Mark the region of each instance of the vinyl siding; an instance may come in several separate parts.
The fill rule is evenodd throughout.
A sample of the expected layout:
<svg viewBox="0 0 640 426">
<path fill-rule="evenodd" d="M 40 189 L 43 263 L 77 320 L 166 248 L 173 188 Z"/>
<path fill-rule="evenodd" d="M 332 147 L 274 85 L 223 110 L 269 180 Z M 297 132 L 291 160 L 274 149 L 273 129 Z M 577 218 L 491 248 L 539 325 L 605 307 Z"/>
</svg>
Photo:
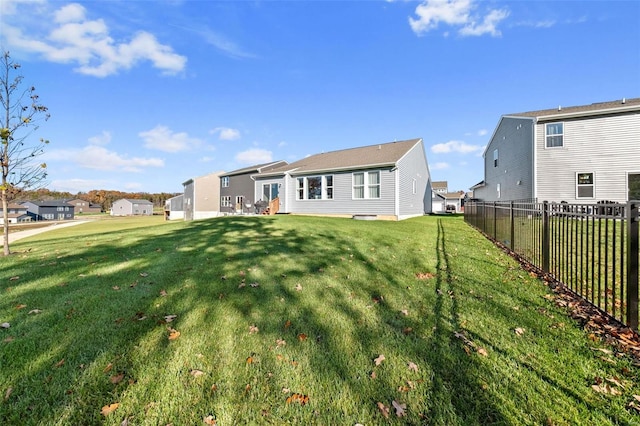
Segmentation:
<svg viewBox="0 0 640 426">
<path fill-rule="evenodd" d="M 231 202 L 234 207 L 220 207 L 220 211 L 225 212 L 237 211 L 235 209 L 236 198 L 239 196 L 243 196 L 245 201 L 253 204 L 254 201 L 255 183 L 250 174 L 256 174 L 255 170 L 248 174 L 233 175 L 229 176 L 229 186 L 225 188 L 220 187 L 220 194 L 218 198 L 219 199 L 223 196 L 231 196 Z M 221 177 L 226 175 L 220 175 Z"/>
<path fill-rule="evenodd" d="M 287 177 L 287 202 L 290 208 L 286 211 L 290 213 L 328 215 L 395 215 L 395 172 L 390 169 L 371 169 L 380 171 L 381 183 L 379 199 L 352 199 L 352 173 L 369 170 L 361 170 L 345 172 L 328 173 L 324 175 L 333 175 L 334 182 L 333 200 L 296 200 L 296 178 L 301 176 Z M 318 176 L 318 174 L 311 174 L 307 176 Z"/>
<path fill-rule="evenodd" d="M 532 119 L 522 118 L 502 117 L 484 154 L 485 186 L 474 191 L 474 196 L 485 201 L 506 201 L 534 198 L 533 156 L 533 123 Z M 498 152 L 498 165 L 494 167 L 494 152 L 497 148 Z M 500 197 L 498 198 L 497 187 L 500 183 Z"/>
<path fill-rule="evenodd" d="M 285 193 L 285 178 L 282 176 L 276 177 L 266 178 L 256 177 L 254 192 L 254 201 L 263 200 L 263 184 L 269 184 L 276 183 L 280 185 L 278 197 L 280 201 L 280 212 L 287 213 L 286 206 L 287 208 L 287 201 Z"/>
<path fill-rule="evenodd" d="M 195 188 L 194 199 L 194 204 L 193 208 L 194 212 L 194 219 L 199 219 L 213 217 L 217 216 L 220 211 L 220 173 L 214 173 L 200 177 L 194 179 Z"/>
<path fill-rule="evenodd" d="M 183 198 L 184 220 L 194 220 L 194 205 L 195 187 L 195 183 L 192 181 L 184 186 Z"/>
<path fill-rule="evenodd" d="M 399 176 L 398 199 L 398 219 L 414 216 L 422 215 L 426 213 L 431 213 L 431 188 L 429 172 L 426 157 L 422 143 L 418 143 L 398 162 L 397 168 Z M 413 190 L 415 180 L 416 191 L 414 195 Z"/>
<path fill-rule="evenodd" d="M 562 201 L 584 203 L 594 203 L 599 200 L 610 200 L 624 203 L 627 199 L 627 172 L 637 172 L 640 168 L 640 114 L 636 112 L 621 115 L 592 117 L 564 121 L 564 147 L 545 149 L 545 123 L 539 123 L 536 127 L 536 149 L 538 169 L 537 178 L 537 198 L 541 201 Z M 576 198 L 576 173 L 594 172 L 595 190 L 593 199 Z"/>
</svg>

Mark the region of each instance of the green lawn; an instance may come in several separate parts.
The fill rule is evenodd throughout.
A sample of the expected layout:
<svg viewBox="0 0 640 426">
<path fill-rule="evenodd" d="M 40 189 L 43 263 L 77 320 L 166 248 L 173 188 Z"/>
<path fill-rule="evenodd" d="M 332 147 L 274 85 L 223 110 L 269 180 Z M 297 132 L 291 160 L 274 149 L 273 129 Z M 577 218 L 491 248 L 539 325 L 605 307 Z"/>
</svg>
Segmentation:
<svg viewBox="0 0 640 426">
<path fill-rule="evenodd" d="M 106 424 L 110 425 L 285 424 L 355 425 L 398 424 L 471 425 L 476 424 L 587 425 L 640 423 L 640 415 L 628 406 L 640 392 L 638 369 L 630 360 L 587 336 L 548 296 L 549 289 L 457 217 L 423 217 L 395 223 L 292 216 L 264 217 L 227 217 L 204 221 L 168 223 L 157 217 L 98 221 L 45 233 L 12 244 L 13 256 L 0 259 L 0 321 L 11 325 L 0 333 L 0 424 L 75 425 Z"/>
</svg>

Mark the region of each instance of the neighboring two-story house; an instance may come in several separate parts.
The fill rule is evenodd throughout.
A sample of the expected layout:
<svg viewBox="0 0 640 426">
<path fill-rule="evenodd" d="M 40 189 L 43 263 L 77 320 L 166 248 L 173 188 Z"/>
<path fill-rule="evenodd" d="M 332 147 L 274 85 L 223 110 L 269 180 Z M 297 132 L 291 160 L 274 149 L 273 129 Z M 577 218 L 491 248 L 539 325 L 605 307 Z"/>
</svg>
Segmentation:
<svg viewBox="0 0 640 426">
<path fill-rule="evenodd" d="M 36 221 L 45 220 L 74 220 L 74 206 L 63 200 L 50 200 L 48 201 L 26 201 L 21 204 L 27 208 L 27 213 L 31 216 L 32 220 Z"/>
<path fill-rule="evenodd" d="M 529 200 L 577 203 L 595 203 L 602 200 L 621 202 L 640 198 L 640 97 L 573 107 L 567 107 L 512 114 L 502 116 L 483 154 L 484 162 L 484 180 L 473 187 L 474 197 L 483 201 L 498 201 Z"/>
<path fill-rule="evenodd" d="M 143 199 L 121 199 L 116 201 L 112 204 L 111 211 L 111 216 L 121 216 L 146 215 L 150 216 L 153 215 L 153 204 L 151 201 Z"/>
<path fill-rule="evenodd" d="M 13 203 L 9 203 L 7 211 L 8 211 L 8 223 L 16 223 L 27 222 L 31 221 L 31 217 L 27 211 L 27 206 Z M 4 224 L 4 216 L 2 206 L 0 203 L 0 224 Z"/>
<path fill-rule="evenodd" d="M 220 176 L 225 172 L 219 171 L 202 176 L 190 179 L 183 183 L 183 196 L 182 204 L 183 216 L 185 220 L 204 219 L 218 216 L 220 213 Z"/>
<path fill-rule="evenodd" d="M 287 161 L 276 161 L 243 168 L 228 172 L 221 175 L 219 184 L 220 190 L 220 211 L 227 214 L 232 213 L 246 213 L 255 211 L 254 202 L 261 199 L 263 195 L 257 196 L 254 190 L 255 185 L 252 176 L 266 172 L 278 167 L 287 165 Z"/>
<path fill-rule="evenodd" d="M 74 206 L 74 215 L 85 214 L 94 214 L 102 212 L 102 206 L 98 204 L 91 203 L 85 200 L 78 198 L 70 200 L 66 202 Z"/>
<path fill-rule="evenodd" d="M 399 220 L 431 212 L 432 190 L 427 160 L 422 139 L 408 140 L 340 150 L 313 155 L 292 163 L 252 176 L 255 180 L 253 196 L 264 201 L 273 200 L 275 192 L 279 199 L 279 212 L 284 213 L 348 217 L 355 217 Z"/>
</svg>

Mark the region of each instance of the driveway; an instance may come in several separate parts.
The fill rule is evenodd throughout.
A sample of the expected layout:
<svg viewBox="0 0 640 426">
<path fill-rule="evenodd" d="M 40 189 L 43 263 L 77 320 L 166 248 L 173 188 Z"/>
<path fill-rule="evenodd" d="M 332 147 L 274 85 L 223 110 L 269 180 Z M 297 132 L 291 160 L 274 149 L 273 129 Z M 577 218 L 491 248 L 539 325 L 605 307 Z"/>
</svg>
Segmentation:
<svg viewBox="0 0 640 426">
<path fill-rule="evenodd" d="M 45 227 L 41 227 L 33 229 L 27 229 L 19 231 L 9 233 L 9 242 L 10 244 L 20 239 L 25 238 L 45 232 L 66 227 L 78 225 L 84 223 L 90 222 L 90 220 L 72 220 L 74 221 L 61 222 L 57 222 Z M 0 245 L 4 244 L 4 235 L 0 235 Z"/>
</svg>

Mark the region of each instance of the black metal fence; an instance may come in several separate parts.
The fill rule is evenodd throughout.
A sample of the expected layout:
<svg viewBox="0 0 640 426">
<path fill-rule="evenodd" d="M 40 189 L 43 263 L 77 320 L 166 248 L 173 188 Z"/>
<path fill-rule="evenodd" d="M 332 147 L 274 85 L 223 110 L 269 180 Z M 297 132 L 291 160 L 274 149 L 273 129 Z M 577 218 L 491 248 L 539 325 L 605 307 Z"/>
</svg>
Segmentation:
<svg viewBox="0 0 640 426">
<path fill-rule="evenodd" d="M 521 201 L 506 202 L 466 202 L 465 207 L 465 221 L 480 230 L 488 237 L 502 244 L 540 270 L 549 274 L 589 302 L 619 321 L 638 331 L 639 241 L 640 201 L 631 201 L 626 204 L 600 201 L 597 205 Z"/>
</svg>

